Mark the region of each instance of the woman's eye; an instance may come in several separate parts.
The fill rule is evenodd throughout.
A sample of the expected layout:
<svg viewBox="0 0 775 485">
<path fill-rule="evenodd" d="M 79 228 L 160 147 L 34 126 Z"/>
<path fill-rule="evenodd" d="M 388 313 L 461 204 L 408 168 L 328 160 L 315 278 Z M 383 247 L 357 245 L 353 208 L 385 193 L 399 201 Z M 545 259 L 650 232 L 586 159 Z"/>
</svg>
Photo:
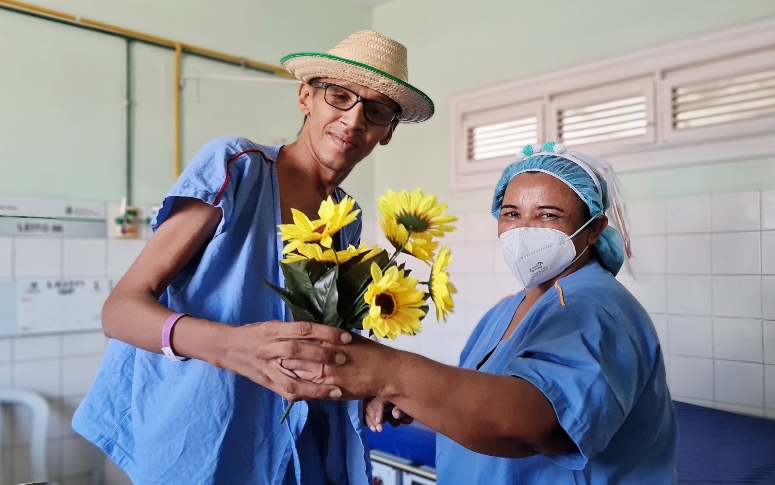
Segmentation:
<svg viewBox="0 0 775 485">
<path fill-rule="evenodd" d="M 545 213 L 543 214 L 541 214 L 540 217 L 543 220 L 553 220 L 557 218 L 557 216 L 553 214 Z"/>
</svg>

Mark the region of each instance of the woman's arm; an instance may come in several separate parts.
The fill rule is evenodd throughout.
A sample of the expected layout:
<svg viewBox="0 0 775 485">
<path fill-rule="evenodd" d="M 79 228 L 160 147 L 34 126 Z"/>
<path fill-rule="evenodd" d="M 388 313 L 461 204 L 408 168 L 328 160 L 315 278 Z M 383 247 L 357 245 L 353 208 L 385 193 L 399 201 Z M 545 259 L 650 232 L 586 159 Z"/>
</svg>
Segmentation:
<svg viewBox="0 0 775 485">
<path fill-rule="evenodd" d="M 349 398 L 375 395 L 386 399 L 417 420 L 473 451 L 489 455 L 514 458 L 572 450 L 576 447 L 559 424 L 552 405 L 537 388 L 525 380 L 510 376 L 496 375 L 444 365 L 416 354 L 400 351 L 357 336 L 353 342 L 343 347 L 348 363 L 342 366 L 314 368 L 302 362 L 292 361 L 284 363 L 285 367 L 294 369 L 298 375 L 313 381 L 341 387 Z"/>
<path fill-rule="evenodd" d="M 177 354 L 202 360 L 245 376 L 291 400 L 313 397 L 317 398 L 341 396 L 341 392 L 333 386 L 316 387 L 300 380 L 279 365 L 279 359 L 286 358 L 334 364 L 343 361 L 344 355 L 332 348 L 319 345 L 310 339 L 331 344 L 349 343 L 350 335 L 340 330 L 307 322 L 262 322 L 238 327 L 194 317 L 182 317 L 174 328 L 173 345 Z M 194 198 L 177 198 L 169 217 L 158 229 L 131 267 L 114 288 L 103 307 L 103 328 L 106 335 L 151 352 L 161 353 L 161 335 L 163 323 L 173 312 L 159 303 L 158 299 L 169 284 L 210 241 L 220 221 L 221 210 Z"/>
</svg>

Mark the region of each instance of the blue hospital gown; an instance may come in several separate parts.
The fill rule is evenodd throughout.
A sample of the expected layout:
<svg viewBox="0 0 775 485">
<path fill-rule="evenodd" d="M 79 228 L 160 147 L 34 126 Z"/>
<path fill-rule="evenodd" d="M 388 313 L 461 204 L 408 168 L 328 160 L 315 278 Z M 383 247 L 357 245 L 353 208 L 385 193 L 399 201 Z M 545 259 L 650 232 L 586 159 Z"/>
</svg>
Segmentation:
<svg viewBox="0 0 775 485">
<path fill-rule="evenodd" d="M 675 483 L 676 422 L 659 342 L 648 314 L 628 291 L 592 258 L 582 268 L 558 281 L 559 288 L 550 288 L 529 310 L 510 338 L 500 341 L 524 293 L 507 298 L 490 310 L 478 324 L 461 355 L 460 367 L 474 369 L 493 351 L 479 371 L 522 378 L 536 386 L 551 402 L 561 425 L 577 446 L 577 450 L 553 456 L 537 455 L 521 459 L 497 458 L 473 452 L 441 435 L 437 437 L 437 469 L 441 485 L 508 484 L 619 484 L 659 485 Z"/>
<path fill-rule="evenodd" d="M 174 484 L 275 485 L 293 483 L 323 485 L 327 479 L 334 484 L 364 485 L 370 482 L 370 464 L 360 423 L 360 402 L 297 402 L 283 425 L 279 421 L 287 402 L 275 393 L 239 375 L 195 359 L 175 364 L 162 355 L 148 352 L 119 341 L 112 340 L 91 388 L 75 415 L 72 428 L 104 450 L 137 484 Z M 173 310 L 206 319 L 238 325 L 260 321 L 293 319 L 280 298 L 264 284 L 264 280 L 283 287 L 283 278 L 278 263 L 283 245 L 277 234 L 280 221 L 279 188 L 275 163 L 281 147 L 262 147 L 242 138 L 224 138 L 211 141 L 200 150 L 166 197 L 154 224 L 154 229 L 164 222 L 176 197 L 194 197 L 223 210 L 222 220 L 208 246 L 171 283 L 159 301 Z M 340 231 L 342 245 L 356 244 L 360 236 L 361 218 Z M 335 198 L 345 196 L 338 188 Z"/>
</svg>

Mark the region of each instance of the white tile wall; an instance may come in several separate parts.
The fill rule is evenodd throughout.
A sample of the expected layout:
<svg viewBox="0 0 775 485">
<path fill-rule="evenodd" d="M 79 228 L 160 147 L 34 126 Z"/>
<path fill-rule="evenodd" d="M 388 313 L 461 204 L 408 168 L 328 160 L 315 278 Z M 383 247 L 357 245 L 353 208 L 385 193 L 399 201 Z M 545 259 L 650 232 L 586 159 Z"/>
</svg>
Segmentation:
<svg viewBox="0 0 775 485">
<path fill-rule="evenodd" d="M 768 411 L 775 409 L 775 365 L 765 365 L 765 406 Z"/>
<path fill-rule="evenodd" d="M 775 274 L 775 231 L 763 231 L 761 234 L 762 264 L 762 273 L 771 275 Z"/>
<path fill-rule="evenodd" d="M 15 267 L 14 274 L 17 278 L 47 276 L 61 276 L 61 268 L 62 238 L 26 238 L 18 237 L 14 239 L 14 255 Z"/>
<path fill-rule="evenodd" d="M 145 244 L 144 240 L 131 240 L 109 239 L 107 242 L 107 276 L 121 276 L 126 272 L 142 250 Z"/>
<path fill-rule="evenodd" d="M 662 275 L 666 273 L 666 239 L 664 235 L 656 236 L 633 236 L 631 239 L 632 246 L 638 248 L 638 253 L 633 255 L 631 262 L 631 267 L 634 273 L 639 275 L 654 274 Z"/>
<path fill-rule="evenodd" d="M 712 235 L 712 264 L 714 274 L 739 274 L 748 275 L 761 273 L 761 251 L 760 246 L 761 232 L 739 232 L 737 233 L 718 233 Z"/>
<path fill-rule="evenodd" d="M 667 278 L 667 297 L 668 305 L 667 309 L 670 314 L 687 315 L 711 315 L 712 305 L 711 276 L 692 276 L 670 275 Z"/>
<path fill-rule="evenodd" d="M 85 276 L 102 277 L 107 276 L 106 272 L 107 266 L 107 240 L 97 239 L 65 239 L 63 242 L 63 269 L 64 273 L 70 276 Z"/>
<path fill-rule="evenodd" d="M 668 323 L 669 327 L 668 332 L 669 344 L 667 347 L 671 355 L 677 355 L 709 358 L 713 357 L 713 327 L 711 317 L 693 316 L 680 316 L 672 315 L 668 317 Z"/>
<path fill-rule="evenodd" d="M 706 233 L 710 232 L 711 226 L 711 204 L 710 195 L 699 195 L 669 199 L 667 201 L 667 234 L 702 233 Z M 633 223 L 634 227 L 648 224 L 647 222 L 633 218 Z M 641 203 L 647 203 L 650 201 L 644 201 Z"/>
<path fill-rule="evenodd" d="M 47 458 L 50 478 L 61 485 L 94 484 L 95 471 L 104 467 L 104 454 L 73 431 L 71 427 L 72 415 L 89 388 L 106 348 L 107 340 L 99 329 L 89 331 L 55 334 L 31 335 L 0 338 L 0 386 L 37 391 L 47 399 L 51 407 L 51 416 L 48 435 Z M 0 237 L 0 281 L 20 281 L 41 277 L 59 278 L 120 277 L 144 247 L 145 240 L 68 239 L 62 238 Z M 4 477 L 0 477 L 0 483 L 20 483 L 29 481 L 29 416 L 24 408 L 3 407 L 3 432 L 0 438 L 0 457 L 3 461 Z M 122 472 L 114 472 L 114 476 L 120 477 Z M 105 483 L 129 483 L 114 481 Z"/>
<path fill-rule="evenodd" d="M 667 283 L 665 275 L 638 275 L 633 281 L 630 277 L 626 279 L 626 286 L 638 299 L 645 309 L 651 313 L 666 313 L 667 309 L 667 294 L 665 290 Z"/>
<path fill-rule="evenodd" d="M 759 363 L 763 363 L 763 351 L 762 347 L 763 337 L 763 331 L 762 320 L 756 319 L 728 318 L 716 317 L 713 322 L 713 340 L 714 358 L 719 359 Z"/>
<path fill-rule="evenodd" d="M 633 222 L 631 232 L 633 236 L 662 234 L 666 234 L 667 208 L 666 200 L 662 199 L 650 200 L 634 200 L 629 203 L 627 208 L 630 218 Z"/>
<path fill-rule="evenodd" d="M 630 204 L 633 230 L 633 251 L 638 257 L 648 260 L 650 268 L 635 268 L 636 282 L 624 277 L 625 284 L 649 311 L 662 341 L 672 395 L 677 399 L 733 411 L 775 418 L 775 271 L 775 190 L 697 195 L 668 199 L 637 200 Z M 665 251 L 652 243 L 663 237 L 665 241 Z M 656 267 L 665 268 L 663 273 L 653 271 Z M 664 267 L 659 263 L 664 256 Z M 663 310 L 660 301 L 666 301 Z"/>
<path fill-rule="evenodd" d="M 6 340 L 0 339 L 0 364 L 10 362 L 12 359 L 12 343 L 10 340 Z"/>
<path fill-rule="evenodd" d="M 670 268 L 672 274 L 684 274 L 688 275 L 699 274 L 711 274 L 711 238 L 709 234 L 693 234 L 689 235 L 667 235 L 667 264 L 666 268 Z"/>
<path fill-rule="evenodd" d="M 763 365 L 751 363 L 720 360 L 715 360 L 715 400 L 729 403 L 760 407 L 764 407 L 764 385 Z"/>
<path fill-rule="evenodd" d="M 13 260 L 12 243 L 12 239 L 8 237 L 0 237 L 0 277 L 11 277 L 13 269 L 12 264 Z"/>
<path fill-rule="evenodd" d="M 713 276 L 713 306 L 714 316 L 761 318 L 761 305 L 762 301 L 761 282 L 761 275 L 752 276 Z"/>
<path fill-rule="evenodd" d="M 771 230 L 775 229 L 775 190 L 761 191 L 761 230 Z"/>
<path fill-rule="evenodd" d="M 775 321 L 765 320 L 763 322 L 763 362 L 766 364 L 775 364 Z"/>
<path fill-rule="evenodd" d="M 766 319 L 775 320 L 775 276 L 762 276 L 762 316 Z"/>
<path fill-rule="evenodd" d="M 712 195 L 712 232 L 760 230 L 760 203 L 759 199 L 760 195 L 758 191 L 751 191 L 749 192 L 741 192 L 719 193 Z"/>
<path fill-rule="evenodd" d="M 714 401 L 714 377 L 713 360 L 690 357 L 671 356 L 670 375 L 670 382 L 671 392 L 674 398 L 680 399 L 682 397 Z"/>
</svg>

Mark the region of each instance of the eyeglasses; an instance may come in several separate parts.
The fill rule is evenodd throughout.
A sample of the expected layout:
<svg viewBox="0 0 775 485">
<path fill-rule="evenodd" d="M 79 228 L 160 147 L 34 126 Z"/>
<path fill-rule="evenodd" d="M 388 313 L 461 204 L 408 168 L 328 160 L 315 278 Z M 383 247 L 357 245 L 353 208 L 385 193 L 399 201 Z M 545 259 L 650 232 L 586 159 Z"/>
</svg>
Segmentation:
<svg viewBox="0 0 775 485">
<path fill-rule="evenodd" d="M 387 126 L 397 119 L 399 114 L 396 110 L 385 104 L 380 102 L 363 98 L 356 93 L 344 87 L 334 84 L 314 81 L 309 84 L 316 88 L 321 88 L 325 89 L 324 98 L 327 104 L 339 110 L 346 111 L 352 108 L 360 101 L 363 105 L 364 114 L 367 120 L 379 126 Z"/>
</svg>

